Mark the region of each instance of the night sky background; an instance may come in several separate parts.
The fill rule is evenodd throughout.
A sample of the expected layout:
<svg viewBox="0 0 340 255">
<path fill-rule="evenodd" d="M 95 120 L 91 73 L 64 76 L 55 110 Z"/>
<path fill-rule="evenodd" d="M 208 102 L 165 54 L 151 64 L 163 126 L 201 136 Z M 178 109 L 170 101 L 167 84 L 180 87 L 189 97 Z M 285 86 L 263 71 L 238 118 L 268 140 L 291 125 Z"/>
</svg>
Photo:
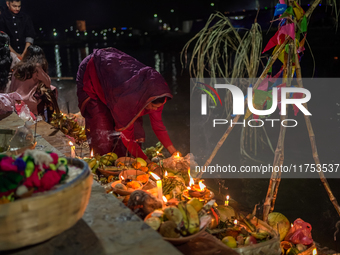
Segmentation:
<svg viewBox="0 0 340 255">
<path fill-rule="evenodd" d="M 255 9 L 257 6 L 263 7 L 273 8 L 278 1 L 264 0 L 256 0 L 252 1 L 246 0 L 229 1 L 217 0 L 176 0 L 166 1 L 153 0 L 143 1 L 129 0 L 123 1 L 101 0 L 85 0 L 81 1 L 77 0 L 22 0 L 22 11 L 30 15 L 36 27 L 67 27 L 74 24 L 76 20 L 86 20 L 87 27 L 124 26 L 128 26 L 137 27 L 151 19 L 156 12 L 164 21 L 175 17 L 179 20 L 186 20 L 203 18 L 216 10 L 223 11 L 238 11 Z M 6 7 L 6 0 L 0 0 L 0 6 Z M 169 11 L 174 8 L 173 14 Z M 210 5 L 214 2 L 214 6 Z"/>
</svg>

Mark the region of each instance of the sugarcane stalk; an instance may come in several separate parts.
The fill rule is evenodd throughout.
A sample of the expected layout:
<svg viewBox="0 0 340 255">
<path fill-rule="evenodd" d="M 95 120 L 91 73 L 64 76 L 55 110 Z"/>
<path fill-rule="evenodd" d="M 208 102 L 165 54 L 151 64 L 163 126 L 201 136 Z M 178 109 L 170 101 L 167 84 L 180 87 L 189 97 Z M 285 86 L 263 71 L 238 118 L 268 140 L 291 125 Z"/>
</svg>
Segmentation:
<svg viewBox="0 0 340 255">
<path fill-rule="evenodd" d="M 275 152 L 273 166 L 273 170 L 270 181 L 266 197 L 264 204 L 263 213 L 263 220 L 267 222 L 269 212 L 273 209 L 272 203 L 274 198 L 274 194 L 277 189 L 276 187 L 278 187 L 281 179 L 281 171 L 275 171 L 275 169 L 280 166 L 279 165 L 283 148 L 283 143 L 285 136 L 285 131 L 286 127 L 282 126 L 281 125 L 277 146 Z M 281 116 L 281 121 L 287 118 L 286 117 L 286 116 Z"/>
<path fill-rule="evenodd" d="M 292 40 L 289 43 L 289 52 L 287 55 L 287 62 L 288 64 L 286 69 L 287 71 L 286 75 L 288 75 L 284 78 L 288 79 L 286 81 L 286 86 L 289 87 L 291 86 L 292 69 L 293 63 L 294 50 L 295 46 Z M 281 180 L 281 172 L 280 170 L 279 176 L 279 180 L 276 185 L 271 206 L 270 212 L 273 212 L 278 192 L 279 185 Z M 282 166 L 284 161 L 284 142 L 283 140 L 281 147 L 282 145 L 282 149 L 280 159 L 280 166 Z M 286 127 L 283 132 L 284 132 L 283 138 L 284 136 L 285 138 Z M 286 112 L 288 112 L 287 109 L 288 108 L 286 105 Z"/>
<path fill-rule="evenodd" d="M 270 195 L 273 194 L 270 211 L 273 211 L 277 194 L 280 181 L 277 179 L 273 180 L 273 174 L 272 176 L 268 190 L 266 199 L 264 209 L 263 217 L 265 221 L 267 220 L 269 211 L 268 210 L 270 203 L 270 199 L 271 199 Z M 294 51 L 291 55 L 292 46 L 290 42 L 290 50 L 288 55 L 290 59 L 289 61 L 287 73 L 288 73 L 287 86 L 290 85 L 290 78 L 292 77 L 291 73 L 292 63 L 292 56 L 295 55 L 295 64 L 297 75 L 298 84 L 302 87 L 301 70 L 298 59 L 297 50 L 294 43 Z M 310 137 L 311 142 L 312 146 L 313 156 L 316 164 L 320 164 L 316 148 L 315 139 L 310 120 L 309 116 L 305 115 L 305 119 Z M 340 214 L 340 208 L 336 200 L 331 191 L 327 181 L 324 177 L 322 172 L 318 174 L 320 174 L 320 178 L 324 185 L 329 196 L 332 202 L 339 214 Z M 319 4 L 320 0 L 316 0 L 305 14 L 307 18 L 309 17 L 318 4 Z M 280 159 L 281 157 L 281 164 L 283 163 L 284 157 L 283 150 Z M 275 191 L 273 193 L 273 187 L 275 187 Z M 307 104 L 303 105 L 307 108 Z M 274 165 L 275 163 L 275 158 L 274 159 Z M 281 129 L 280 134 L 281 136 Z M 284 73 L 285 75 L 285 70 Z M 299 77 L 298 75 L 299 72 Z"/>
<path fill-rule="evenodd" d="M 316 165 L 321 164 L 318 155 L 315 137 L 310 118 L 308 115 L 304 115 L 305 120 L 310 140 L 313 157 L 314 160 Z M 332 192 L 328 182 L 324 175 L 325 174 L 321 171 L 320 170 L 319 175 L 320 179 L 329 197 L 329 198 L 336 210 L 340 217 L 340 207 L 335 197 Z M 301 69 L 298 56 L 296 49 L 295 50 L 295 62 L 296 72 L 298 87 L 304 88 L 303 87 Z M 303 103 L 303 106 L 308 110 L 307 103 Z"/>
<path fill-rule="evenodd" d="M 279 166 L 279 172 L 273 171 L 271 176 L 263 211 L 263 217 L 264 221 L 267 221 L 269 212 L 272 212 L 274 209 L 277 196 L 278 192 L 279 185 L 281 180 L 281 174 L 282 174 L 280 166 L 282 166 L 284 161 L 284 143 L 286 128 L 287 127 L 281 126 L 279 136 L 279 138 L 275 152 L 274 160 L 273 165 L 273 170 Z M 291 86 L 291 81 L 290 77 L 292 76 L 292 63 L 294 52 L 295 47 L 294 43 L 291 39 L 289 42 L 289 52 L 285 54 L 284 62 L 283 77 L 286 83 L 286 86 L 289 87 Z M 287 114 L 281 117 L 281 123 L 287 118 Z"/>
<path fill-rule="evenodd" d="M 249 140 L 250 152 L 254 151 L 253 150 L 253 138 L 252 140 L 253 134 L 253 129 L 249 128 L 250 135 L 249 136 Z"/>
<path fill-rule="evenodd" d="M 287 37 L 283 43 L 280 46 L 277 50 L 271 57 L 267 65 L 263 71 L 261 75 L 258 79 L 254 86 L 253 85 L 253 89 L 257 89 L 258 87 L 262 82 L 266 76 L 272 66 L 278 57 L 280 53 L 285 47 L 289 40 L 289 37 Z"/>
<path fill-rule="evenodd" d="M 263 71 L 261 75 L 254 86 L 254 89 L 257 89 L 258 87 L 264 79 L 271 67 L 278 57 L 280 53 L 288 42 L 289 38 L 287 37 L 285 41 L 280 46 L 276 52 L 273 55 L 269 61 L 266 67 Z M 226 139 L 231 132 L 235 125 L 232 126 L 230 125 L 217 144 L 214 149 L 212 153 L 204 165 L 204 167 L 208 166 L 216 155 L 218 151 L 223 144 Z M 237 115 L 233 120 L 233 122 L 237 122 L 239 120 L 240 116 L 241 115 Z M 197 178 L 201 178 L 204 172 L 200 172 L 197 177 Z"/>
<path fill-rule="evenodd" d="M 306 18 L 310 18 L 309 17 L 312 13 L 314 10 L 318 5 L 321 1 L 322 0 L 315 0 L 311 5 L 309 9 L 307 10 L 305 14 Z"/>
</svg>

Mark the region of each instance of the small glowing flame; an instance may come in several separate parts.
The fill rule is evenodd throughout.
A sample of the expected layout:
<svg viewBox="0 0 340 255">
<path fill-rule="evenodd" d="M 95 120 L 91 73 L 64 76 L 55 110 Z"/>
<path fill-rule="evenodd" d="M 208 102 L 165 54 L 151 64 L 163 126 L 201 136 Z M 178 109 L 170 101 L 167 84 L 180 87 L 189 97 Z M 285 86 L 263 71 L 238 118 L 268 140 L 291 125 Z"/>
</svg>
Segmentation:
<svg viewBox="0 0 340 255">
<path fill-rule="evenodd" d="M 313 250 L 313 255 L 316 255 L 317 253 L 317 249 L 315 247 Z"/>
<path fill-rule="evenodd" d="M 176 156 L 179 158 L 180 158 L 179 152 L 178 151 Z"/>
<path fill-rule="evenodd" d="M 188 190 L 191 190 L 191 187 L 187 187 Z"/>
<path fill-rule="evenodd" d="M 190 179 L 189 184 L 190 188 L 193 184 L 194 186 L 194 181 L 190 174 L 190 167 L 188 170 L 188 174 Z"/>
<path fill-rule="evenodd" d="M 73 146 L 73 144 L 70 140 L 69 142 L 69 145 L 72 146 Z"/>
<path fill-rule="evenodd" d="M 226 197 L 227 201 L 229 201 L 229 197 L 230 198 L 228 194 Z"/>
<path fill-rule="evenodd" d="M 166 204 L 168 202 L 167 198 L 164 196 L 163 195 L 163 200 Z"/>
<path fill-rule="evenodd" d="M 168 175 L 168 172 L 166 170 L 165 172 L 165 177 L 169 176 Z"/>
<path fill-rule="evenodd" d="M 93 149 L 91 149 L 91 154 L 90 152 L 91 159 L 93 156 Z"/>
<path fill-rule="evenodd" d="M 238 223 L 237 219 L 235 219 L 233 223 L 235 224 L 233 225 L 237 225 Z"/>
<path fill-rule="evenodd" d="M 121 178 L 122 180 L 126 180 L 125 179 L 122 175 Z"/>
<path fill-rule="evenodd" d="M 156 151 L 156 154 L 159 155 L 159 151 Z"/>
<path fill-rule="evenodd" d="M 153 177 L 154 179 L 159 180 L 160 180 L 160 177 L 155 174 L 151 172 L 149 172 Z"/>
<path fill-rule="evenodd" d="M 204 191 L 206 187 L 207 186 L 202 183 L 204 181 L 202 180 L 200 181 L 199 182 L 199 186 L 201 191 Z"/>
<path fill-rule="evenodd" d="M 293 227 L 293 224 L 291 222 L 291 227 Z"/>
</svg>

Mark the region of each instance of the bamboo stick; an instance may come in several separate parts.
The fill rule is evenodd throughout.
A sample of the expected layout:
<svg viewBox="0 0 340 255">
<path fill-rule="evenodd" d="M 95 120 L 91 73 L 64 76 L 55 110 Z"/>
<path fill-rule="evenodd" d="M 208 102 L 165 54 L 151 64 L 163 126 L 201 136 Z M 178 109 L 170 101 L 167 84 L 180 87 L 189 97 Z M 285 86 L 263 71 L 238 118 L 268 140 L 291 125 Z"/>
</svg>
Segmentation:
<svg viewBox="0 0 340 255">
<path fill-rule="evenodd" d="M 318 154 L 317 149 L 314 131 L 313 130 L 310 118 L 308 115 L 304 116 L 309 136 L 312 150 L 313 158 L 315 162 L 316 165 L 321 164 L 319 158 Z M 335 197 L 332 192 L 328 182 L 324 175 L 325 174 L 321 171 L 320 170 L 319 175 L 320 179 L 325 188 L 326 191 L 330 199 L 338 214 L 340 215 L 340 207 Z M 298 86 L 302 88 L 303 87 L 301 69 L 296 48 L 295 50 L 295 63 L 296 71 Z M 302 105 L 307 109 L 307 102 Z"/>
</svg>

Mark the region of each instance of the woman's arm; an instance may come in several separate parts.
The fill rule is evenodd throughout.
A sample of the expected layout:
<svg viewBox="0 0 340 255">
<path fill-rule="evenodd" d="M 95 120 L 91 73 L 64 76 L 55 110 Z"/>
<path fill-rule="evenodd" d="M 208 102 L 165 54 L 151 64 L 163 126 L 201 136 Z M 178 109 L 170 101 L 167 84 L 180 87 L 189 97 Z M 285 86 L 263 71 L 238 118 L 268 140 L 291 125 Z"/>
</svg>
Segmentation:
<svg viewBox="0 0 340 255">
<path fill-rule="evenodd" d="M 156 135 L 159 140 L 169 152 L 171 154 L 175 153 L 177 151 L 173 145 L 166 129 L 163 123 L 162 118 L 162 114 L 163 106 L 161 106 L 155 111 L 151 111 L 149 114 L 151 124 L 152 128 Z"/>
</svg>

